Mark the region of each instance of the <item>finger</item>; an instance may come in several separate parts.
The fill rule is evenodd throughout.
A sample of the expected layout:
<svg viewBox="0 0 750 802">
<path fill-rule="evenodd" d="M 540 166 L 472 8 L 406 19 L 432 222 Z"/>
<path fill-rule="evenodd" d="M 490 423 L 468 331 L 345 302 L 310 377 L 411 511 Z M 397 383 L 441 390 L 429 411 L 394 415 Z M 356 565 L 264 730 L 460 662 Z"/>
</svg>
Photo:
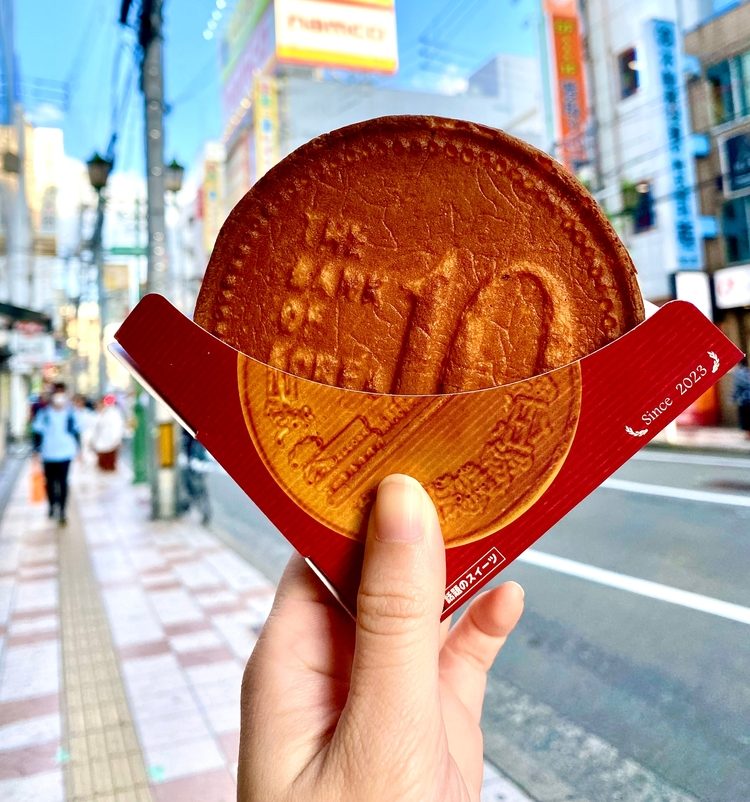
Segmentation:
<svg viewBox="0 0 750 802">
<path fill-rule="evenodd" d="M 255 650 L 272 648 L 274 653 L 282 653 L 288 659 L 290 649 L 310 632 L 311 627 L 320 628 L 323 619 L 330 622 L 330 626 L 350 631 L 351 626 L 349 616 L 333 596 L 323 585 L 301 556 L 295 553 L 290 559 L 279 582 L 272 607 Z"/>
<path fill-rule="evenodd" d="M 279 582 L 275 598 L 277 604 L 282 604 L 289 600 L 296 601 L 311 601 L 334 604 L 338 604 L 332 594 L 325 587 L 299 553 L 295 552 L 290 558 Z"/>
<path fill-rule="evenodd" d="M 438 662 L 440 635 L 440 622 L 445 580 L 445 554 L 436 512 L 430 498 L 417 481 L 407 476 L 396 474 L 381 481 L 369 526 L 358 598 L 355 651 L 348 708 L 360 723 L 364 715 L 382 731 L 398 732 L 403 729 L 403 722 L 426 711 L 435 712 L 438 693 Z"/>
<path fill-rule="evenodd" d="M 440 656 L 440 669 L 443 680 L 447 682 L 478 722 L 481 713 L 486 683 L 486 675 L 496 656 L 520 618 L 523 608 L 524 591 L 518 583 L 510 581 L 481 595 L 473 602 L 448 635 Z"/>
</svg>

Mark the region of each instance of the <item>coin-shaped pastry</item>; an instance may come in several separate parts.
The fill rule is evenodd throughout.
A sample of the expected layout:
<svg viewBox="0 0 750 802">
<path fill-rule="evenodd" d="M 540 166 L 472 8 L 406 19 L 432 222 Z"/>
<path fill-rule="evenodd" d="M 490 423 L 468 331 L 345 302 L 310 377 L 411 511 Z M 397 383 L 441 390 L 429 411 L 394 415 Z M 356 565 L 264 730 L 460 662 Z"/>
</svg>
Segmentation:
<svg viewBox="0 0 750 802">
<path fill-rule="evenodd" d="M 402 396 L 346 391 L 278 371 L 240 354 L 238 358 L 238 389 L 247 429 L 267 469 L 290 497 L 309 514 L 335 532 L 354 539 L 364 538 L 368 512 L 379 480 L 391 472 L 405 472 L 421 482 L 434 501 L 446 547 L 460 546 L 491 534 L 517 518 L 540 497 L 558 473 L 574 439 L 581 401 L 580 363 L 575 363 L 531 379 L 479 392 L 429 396 Z"/>
<path fill-rule="evenodd" d="M 394 394 L 435 394 L 492 387 L 536 375 L 568 363 L 606 344 L 643 320 L 643 305 L 631 260 L 608 221 L 582 186 L 552 158 L 504 133 L 479 125 L 433 117 L 403 116 L 371 120 L 324 135 L 299 148 L 262 177 L 233 210 L 222 228 L 206 272 L 195 311 L 195 322 L 230 345 L 259 360 L 300 377 L 342 387 Z"/>
</svg>

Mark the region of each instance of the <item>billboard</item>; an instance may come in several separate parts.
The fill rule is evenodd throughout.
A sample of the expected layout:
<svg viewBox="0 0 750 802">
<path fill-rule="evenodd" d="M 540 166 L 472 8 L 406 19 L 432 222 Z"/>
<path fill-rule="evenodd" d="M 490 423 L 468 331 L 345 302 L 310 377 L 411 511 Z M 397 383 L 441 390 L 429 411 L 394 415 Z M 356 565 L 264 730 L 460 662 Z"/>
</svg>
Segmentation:
<svg viewBox="0 0 750 802">
<path fill-rule="evenodd" d="M 694 161 L 689 149 L 689 123 L 677 29 L 673 20 L 649 20 L 646 25 L 647 61 L 651 63 L 656 79 L 656 85 L 667 143 L 671 196 L 674 206 L 677 270 L 701 270 L 703 265 L 702 249 L 698 231 L 698 214 L 695 182 Z"/>
<path fill-rule="evenodd" d="M 220 48 L 220 61 L 222 76 L 222 82 L 225 83 L 237 65 L 237 61 L 245 50 L 263 15 L 270 4 L 270 0 L 238 0 L 230 18 Z"/>
<path fill-rule="evenodd" d="M 259 75 L 255 77 L 254 88 L 254 121 L 255 143 L 255 175 L 250 177 L 252 181 L 257 180 L 280 160 L 279 124 L 278 97 L 276 79 L 270 76 Z"/>
<path fill-rule="evenodd" d="M 395 0 L 275 0 L 276 57 L 279 62 L 391 74 L 396 72 L 398 63 L 395 9 Z"/>
<path fill-rule="evenodd" d="M 730 267 L 716 270 L 713 274 L 716 302 L 717 307 L 721 309 L 729 309 L 742 307 L 750 305 L 750 266 L 746 265 Z"/>
<path fill-rule="evenodd" d="M 248 34 L 242 41 L 240 48 L 223 74 L 222 97 L 223 114 L 228 138 L 236 128 L 245 110 L 249 108 L 254 76 L 257 72 L 262 71 L 274 55 L 274 40 L 273 7 L 267 3 L 259 3 L 263 8 L 263 13 L 253 26 L 245 29 Z"/>
<path fill-rule="evenodd" d="M 579 22 L 575 3 L 570 0 L 545 0 L 545 10 L 549 17 L 551 26 L 554 62 L 554 84 L 556 88 L 556 114 L 558 123 L 559 159 L 572 171 L 589 161 L 586 139 L 586 130 L 588 114 L 582 46 Z"/>
</svg>

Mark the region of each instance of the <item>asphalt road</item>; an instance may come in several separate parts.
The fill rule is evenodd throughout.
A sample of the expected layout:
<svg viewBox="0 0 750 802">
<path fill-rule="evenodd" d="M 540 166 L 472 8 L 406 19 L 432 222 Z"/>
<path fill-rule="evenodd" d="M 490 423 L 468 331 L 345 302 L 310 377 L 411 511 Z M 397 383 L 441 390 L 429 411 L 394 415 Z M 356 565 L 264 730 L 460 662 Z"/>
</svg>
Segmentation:
<svg viewBox="0 0 750 802">
<path fill-rule="evenodd" d="M 522 621 L 491 672 L 484 716 L 485 757 L 539 802 L 684 801 L 750 802 L 750 459 L 701 455 L 653 449 L 642 452 L 547 534 L 525 556 L 507 568 L 497 580 L 516 579 L 526 588 L 526 608 Z M 216 473 L 209 477 L 217 527 L 269 578 L 277 580 L 290 551 L 286 543 L 226 475 Z"/>
</svg>

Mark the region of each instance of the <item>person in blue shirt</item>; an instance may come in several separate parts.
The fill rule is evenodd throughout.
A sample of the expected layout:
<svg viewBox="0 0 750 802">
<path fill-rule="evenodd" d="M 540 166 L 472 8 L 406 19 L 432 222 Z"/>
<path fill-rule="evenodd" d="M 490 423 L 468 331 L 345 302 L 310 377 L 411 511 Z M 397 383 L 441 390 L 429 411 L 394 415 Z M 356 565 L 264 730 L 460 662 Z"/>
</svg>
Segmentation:
<svg viewBox="0 0 750 802">
<path fill-rule="evenodd" d="M 58 383 L 54 385 L 49 404 L 37 412 L 31 428 L 39 437 L 39 450 L 44 470 L 50 518 L 57 516 L 61 525 L 66 525 L 66 506 L 68 491 L 68 475 L 71 462 L 78 452 L 80 433 L 75 413 L 68 399 L 65 383 Z"/>
</svg>

